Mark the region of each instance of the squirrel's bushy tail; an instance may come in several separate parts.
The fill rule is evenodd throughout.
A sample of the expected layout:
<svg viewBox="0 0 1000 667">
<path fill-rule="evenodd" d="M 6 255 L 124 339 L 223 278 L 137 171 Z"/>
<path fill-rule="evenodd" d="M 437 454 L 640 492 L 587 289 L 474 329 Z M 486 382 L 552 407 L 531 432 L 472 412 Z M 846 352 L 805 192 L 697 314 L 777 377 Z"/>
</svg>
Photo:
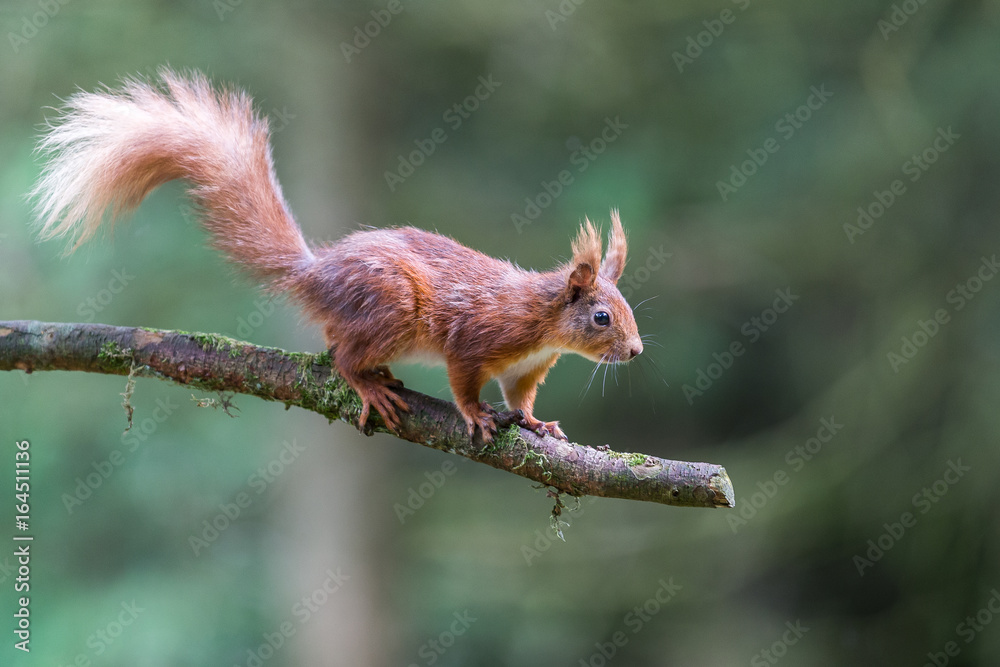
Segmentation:
<svg viewBox="0 0 1000 667">
<path fill-rule="evenodd" d="M 162 183 L 181 178 L 193 184 L 188 193 L 200 210 L 202 223 L 211 234 L 213 245 L 259 279 L 276 280 L 313 258 L 285 202 L 273 169 L 267 120 L 256 115 L 248 95 L 229 89 L 215 90 L 202 74 L 181 75 L 165 68 L 159 71 L 159 88 L 143 81 L 126 80 L 120 89 L 72 95 L 61 117 L 44 135 L 38 148 L 48 159 L 41 178 L 32 194 L 37 200 L 37 215 L 41 238 L 70 237 L 70 251 L 95 234 L 109 208 L 111 222 L 137 207 L 144 197 Z"/>
</svg>

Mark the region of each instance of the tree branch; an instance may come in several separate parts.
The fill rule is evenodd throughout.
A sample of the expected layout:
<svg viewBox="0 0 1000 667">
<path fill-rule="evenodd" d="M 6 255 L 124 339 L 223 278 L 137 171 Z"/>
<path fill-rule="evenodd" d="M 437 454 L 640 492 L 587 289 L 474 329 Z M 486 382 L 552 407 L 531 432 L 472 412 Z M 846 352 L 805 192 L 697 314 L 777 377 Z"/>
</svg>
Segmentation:
<svg viewBox="0 0 1000 667">
<path fill-rule="evenodd" d="M 354 391 L 331 369 L 329 354 L 290 353 L 276 348 L 261 347 L 218 335 L 88 324 L 0 321 L 0 370 L 72 370 L 139 377 L 154 377 L 212 392 L 236 392 L 294 405 L 356 425 L 362 404 Z M 516 425 L 516 415 L 502 413 L 501 427 L 493 444 L 470 440 L 463 419 L 452 403 L 402 388 L 401 393 L 413 412 L 401 414 L 400 438 L 511 472 L 575 496 L 588 495 L 656 502 L 668 505 L 699 507 L 734 507 L 733 487 L 725 469 L 714 464 L 673 461 L 639 454 L 601 450 L 540 436 Z M 365 432 L 388 432 L 380 417 L 373 411 Z"/>
</svg>

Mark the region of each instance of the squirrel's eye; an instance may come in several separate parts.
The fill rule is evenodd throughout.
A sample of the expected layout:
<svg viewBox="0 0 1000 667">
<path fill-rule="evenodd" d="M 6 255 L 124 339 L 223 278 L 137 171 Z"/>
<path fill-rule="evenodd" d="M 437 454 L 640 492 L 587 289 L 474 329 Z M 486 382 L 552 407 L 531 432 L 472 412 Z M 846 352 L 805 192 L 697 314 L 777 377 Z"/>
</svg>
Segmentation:
<svg viewBox="0 0 1000 667">
<path fill-rule="evenodd" d="M 603 311 L 599 311 L 594 314 L 594 321 L 597 325 L 602 326 L 608 326 L 611 320 L 610 316 L 607 312 Z"/>
</svg>

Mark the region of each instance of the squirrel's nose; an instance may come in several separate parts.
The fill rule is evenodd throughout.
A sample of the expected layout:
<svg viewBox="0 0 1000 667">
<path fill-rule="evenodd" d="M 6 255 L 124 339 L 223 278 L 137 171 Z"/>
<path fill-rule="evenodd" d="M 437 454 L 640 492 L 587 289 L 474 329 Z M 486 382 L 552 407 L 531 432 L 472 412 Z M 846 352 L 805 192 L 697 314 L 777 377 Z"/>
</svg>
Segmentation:
<svg viewBox="0 0 1000 667">
<path fill-rule="evenodd" d="M 633 342 L 631 346 L 629 359 L 632 359 L 641 354 L 643 350 L 643 346 L 641 341 L 637 341 Z"/>
</svg>

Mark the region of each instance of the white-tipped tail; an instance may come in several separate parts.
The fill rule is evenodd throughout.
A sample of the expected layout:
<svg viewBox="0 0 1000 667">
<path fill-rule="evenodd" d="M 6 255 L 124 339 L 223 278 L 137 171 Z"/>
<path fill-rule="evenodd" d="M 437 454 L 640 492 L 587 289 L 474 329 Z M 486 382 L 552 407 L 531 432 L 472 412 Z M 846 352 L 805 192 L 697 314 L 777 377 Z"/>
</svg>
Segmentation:
<svg viewBox="0 0 1000 667">
<path fill-rule="evenodd" d="M 282 196 L 272 163 L 267 122 L 254 113 L 250 98 L 237 90 L 214 90 L 201 73 L 184 76 L 163 68 L 159 73 L 159 87 L 140 80 L 126 80 L 119 89 L 77 93 L 68 100 L 61 116 L 49 127 L 38 146 L 47 163 L 33 194 L 41 239 L 68 237 L 71 251 L 95 234 L 110 210 L 110 223 L 138 206 L 147 194 L 163 183 L 180 178 L 192 183 L 189 193 L 202 214 L 202 223 L 211 234 L 214 245 L 255 276 L 272 280 L 313 257 Z"/>
</svg>

